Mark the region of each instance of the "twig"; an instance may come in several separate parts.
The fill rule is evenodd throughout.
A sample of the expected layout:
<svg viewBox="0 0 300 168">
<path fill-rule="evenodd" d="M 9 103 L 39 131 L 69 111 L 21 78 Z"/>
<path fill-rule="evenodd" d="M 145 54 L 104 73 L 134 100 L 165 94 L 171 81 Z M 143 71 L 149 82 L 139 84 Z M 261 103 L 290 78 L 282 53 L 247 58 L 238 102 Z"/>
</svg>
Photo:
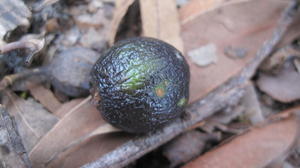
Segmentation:
<svg viewBox="0 0 300 168">
<path fill-rule="evenodd" d="M 1 144 L 0 143 L 1 147 L 5 145 L 8 149 L 9 153 L 13 152 L 16 154 L 14 155 L 12 154 L 4 154 L 2 159 L 1 157 L 1 159 L 7 167 L 14 167 L 18 166 L 19 167 L 21 166 L 25 168 L 30 168 L 31 166 L 29 159 L 23 144 L 20 136 L 17 129 L 15 121 L 11 118 L 5 108 L 0 103 L 0 128 L 2 135 L 6 130 L 7 137 L 7 141 L 5 144 Z M 3 139 L 1 139 L 1 142 L 6 141 Z M 6 158 L 6 157 L 10 157 L 11 158 Z M 6 136 L 2 136 L 0 137 L 4 137 Z"/>
<path fill-rule="evenodd" d="M 36 75 L 40 74 L 44 72 L 42 68 L 35 68 L 37 69 L 32 69 L 18 73 L 10 75 L 5 76 L 0 82 L 0 91 L 2 91 L 11 85 L 16 81 L 21 79 L 24 78 L 34 75 Z"/>
<path fill-rule="evenodd" d="M 46 39 L 39 37 L 44 35 L 42 35 L 27 35 L 17 41 L 6 44 L 5 44 L 2 46 L 0 46 L 0 54 L 1 54 L 17 49 L 26 48 L 30 50 L 29 56 L 28 54 L 25 61 L 26 66 L 27 65 L 29 65 L 32 61 L 35 54 L 42 50 L 45 44 L 45 40 Z"/>
<path fill-rule="evenodd" d="M 187 118 L 177 121 L 161 130 L 151 135 L 147 135 L 140 137 L 138 137 L 124 144 L 113 151 L 101 157 L 95 161 L 84 165 L 83 168 L 106 168 L 121 167 L 126 165 L 162 144 L 170 140 L 181 133 L 214 113 L 229 104 L 236 102 L 242 95 L 244 91 L 243 88 L 255 72 L 257 68 L 266 57 L 269 56 L 276 45 L 281 40 L 287 29 L 294 19 L 295 14 L 299 5 L 298 1 L 294 0 L 292 4 L 285 10 L 271 39 L 265 42 L 261 49 L 257 53 L 255 58 L 244 68 L 242 72 L 230 80 L 201 100 L 189 106 L 186 111 L 189 116 Z"/>
</svg>

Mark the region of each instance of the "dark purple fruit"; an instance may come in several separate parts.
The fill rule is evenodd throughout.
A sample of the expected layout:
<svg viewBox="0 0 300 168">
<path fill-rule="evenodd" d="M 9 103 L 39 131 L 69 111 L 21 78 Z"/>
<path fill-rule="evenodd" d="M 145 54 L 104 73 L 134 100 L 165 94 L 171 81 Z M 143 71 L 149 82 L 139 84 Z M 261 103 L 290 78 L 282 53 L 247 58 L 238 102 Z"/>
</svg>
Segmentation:
<svg viewBox="0 0 300 168">
<path fill-rule="evenodd" d="M 144 133 L 155 130 L 181 116 L 189 98 L 189 86 L 190 74 L 188 65 L 181 53 L 176 49 L 170 45 L 162 41 L 151 38 L 134 38 L 122 41 L 116 44 L 105 53 L 96 63 L 92 69 L 91 74 L 91 81 L 93 89 L 99 95 L 100 99 L 98 107 L 104 119 L 116 127 L 128 132 L 137 133 Z"/>
</svg>

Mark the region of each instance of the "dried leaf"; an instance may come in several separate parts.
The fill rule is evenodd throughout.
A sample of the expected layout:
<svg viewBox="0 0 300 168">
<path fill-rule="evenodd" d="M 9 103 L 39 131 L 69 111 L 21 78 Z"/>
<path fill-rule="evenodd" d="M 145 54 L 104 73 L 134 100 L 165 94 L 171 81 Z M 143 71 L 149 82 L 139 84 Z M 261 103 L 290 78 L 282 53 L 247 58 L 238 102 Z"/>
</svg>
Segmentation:
<svg viewBox="0 0 300 168">
<path fill-rule="evenodd" d="M 59 109 L 58 110 L 54 112 L 54 116 L 55 115 L 60 118 L 64 118 L 62 117 L 69 112 L 71 110 L 77 105 L 85 99 L 82 98 L 78 98 L 80 99 L 74 99 L 61 105 Z"/>
<path fill-rule="evenodd" d="M 292 109 L 292 111 L 287 111 L 273 117 L 263 124 L 259 126 L 253 128 L 243 134 L 236 137 L 232 140 L 224 145 L 220 146 L 214 150 L 208 152 L 191 162 L 184 166 L 184 168 L 212 168 L 210 167 L 219 168 L 228 167 L 232 168 L 249 167 L 265 167 L 271 163 L 286 156 L 286 155 L 293 146 L 298 139 L 299 131 L 299 114 L 295 114 L 300 111 L 300 106 L 296 109 Z"/>
<path fill-rule="evenodd" d="M 298 72 L 290 65 L 290 67 L 286 67 L 281 70 L 277 75 L 273 75 L 261 74 L 257 82 L 258 86 L 261 90 L 269 95 L 273 98 L 279 101 L 284 102 L 291 102 L 300 99 L 300 76 Z"/>
<path fill-rule="evenodd" d="M 48 110 L 52 113 L 53 113 L 59 109 L 61 105 L 61 104 L 50 90 L 41 85 L 30 84 L 32 85 L 28 87 L 32 96 L 37 100 Z"/>
<path fill-rule="evenodd" d="M 35 167 L 45 166 L 47 164 L 51 161 L 56 159 L 60 153 L 68 150 L 72 150 L 73 147 L 78 145 L 89 138 L 101 134 L 114 131 L 110 126 L 107 126 L 106 122 L 102 118 L 97 109 L 89 103 L 90 97 L 88 97 L 76 106 L 69 111 L 39 142 L 32 150 L 29 154 L 30 159 Z M 87 158 L 83 157 L 81 160 L 83 163 Z"/>
<path fill-rule="evenodd" d="M 287 61 L 291 59 L 293 57 L 299 57 L 300 59 L 300 51 L 296 49 L 295 48 L 292 44 L 287 44 L 289 45 L 284 46 L 278 50 L 261 65 L 260 68 L 261 69 L 264 71 L 269 72 L 274 72 L 279 71 L 280 68 L 282 68 L 283 64 Z"/>
<path fill-rule="evenodd" d="M 258 99 L 256 91 L 252 83 L 246 87 L 246 90 L 245 94 L 241 100 L 241 104 L 245 109 L 245 114 L 246 118 L 250 120 L 252 124 L 254 124 L 262 122 L 264 119 L 263 113 L 261 109 L 259 100 Z"/>
<path fill-rule="evenodd" d="M 192 61 L 190 57 L 186 57 L 190 65 L 191 76 L 190 93 L 190 103 L 194 102 L 202 98 L 216 88 L 238 73 L 246 65 L 253 59 L 257 51 L 272 34 L 272 31 L 280 15 L 281 11 L 288 5 L 288 1 L 266 0 L 262 1 L 258 0 L 242 1 L 227 4 L 213 10 L 208 11 L 204 14 L 200 15 L 202 11 L 192 14 L 196 16 L 191 20 L 183 21 L 182 34 L 184 46 L 186 53 L 190 53 L 190 52 L 211 44 L 216 47 L 216 56 L 219 60 L 215 63 L 205 67 L 200 67 Z M 227 56 L 225 50 L 229 46 L 235 49 L 241 49 L 247 51 L 247 55 L 241 59 L 232 59 Z"/>
<path fill-rule="evenodd" d="M 114 43 L 115 37 L 117 33 L 119 26 L 129 7 L 134 3 L 134 0 L 118 0 L 120 1 L 116 1 L 116 9 L 115 9 L 113 18 L 111 24 L 110 32 L 108 36 L 108 40 L 110 45 L 112 45 Z"/>
<path fill-rule="evenodd" d="M 18 96 L 11 92 L 7 91 L 6 93 L 7 97 L 6 104 L 5 104 L 9 113 L 14 117 L 15 117 L 16 121 L 19 131 L 24 143 L 24 145 L 27 151 L 30 151 L 40 138 L 42 138 L 55 124 L 58 121 L 56 117 L 47 111 L 39 104 L 32 99 L 25 100 L 21 98 L 18 97 Z"/>
<path fill-rule="evenodd" d="M 215 135 L 202 133 L 194 130 L 184 133 L 173 140 L 163 148 L 163 155 L 168 158 L 171 164 L 170 167 L 175 167 L 182 163 L 185 163 L 189 161 L 197 156 L 201 153 L 202 153 L 205 148 L 206 142 L 209 141 L 213 140 L 214 141 L 218 140 L 218 137 Z"/>
<path fill-rule="evenodd" d="M 131 134 L 127 134 L 123 132 L 119 132 L 117 133 L 112 133 L 99 135 L 94 137 L 75 147 L 70 150 L 65 152 L 56 160 L 50 163 L 48 167 L 61 167 L 70 168 L 79 167 L 89 162 L 93 161 L 116 148 L 118 146 L 119 146 L 127 141 L 128 141 L 134 137 L 135 136 Z"/>
<path fill-rule="evenodd" d="M 181 8 L 180 9 L 180 20 L 184 23 L 195 18 L 198 15 L 203 14 L 203 13 L 213 9 L 214 8 L 218 7 L 224 3 L 229 1 L 227 0 L 205 0 L 201 1 L 197 0 L 191 0 L 191 1 Z M 236 0 L 228 0 L 231 1 L 238 1 Z"/>
<path fill-rule="evenodd" d="M 182 40 L 180 36 L 180 23 L 178 17 L 178 12 L 176 6 L 176 1 L 174 0 L 141 0 L 140 3 L 142 21 L 143 33 L 144 36 L 157 38 L 165 41 L 171 44 L 180 51 L 183 51 L 183 47 Z"/>
</svg>

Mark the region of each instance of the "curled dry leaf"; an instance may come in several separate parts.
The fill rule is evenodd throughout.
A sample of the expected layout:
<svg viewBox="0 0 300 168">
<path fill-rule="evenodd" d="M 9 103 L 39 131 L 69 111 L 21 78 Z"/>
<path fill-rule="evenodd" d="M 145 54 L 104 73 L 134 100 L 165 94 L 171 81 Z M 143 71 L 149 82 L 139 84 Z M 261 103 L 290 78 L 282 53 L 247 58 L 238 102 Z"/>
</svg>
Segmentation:
<svg viewBox="0 0 300 168">
<path fill-rule="evenodd" d="M 136 0 L 118 0 L 120 1 L 116 1 L 116 10 L 115 8 L 113 19 L 112 19 L 110 32 L 108 36 L 108 40 L 110 45 L 112 45 L 114 43 L 116 34 L 117 34 L 118 29 L 120 24 L 128 9 L 134 2 Z"/>
<path fill-rule="evenodd" d="M 213 150 L 206 153 L 202 156 L 184 166 L 184 168 L 212 168 L 210 167 L 219 168 L 228 167 L 232 168 L 251 167 L 265 167 L 271 163 L 275 162 L 279 159 L 284 158 L 299 139 L 299 123 L 299 113 L 300 107 L 295 108 L 297 109 L 290 110 L 279 114 L 274 116 L 268 120 L 264 123 L 253 128 L 243 134 L 236 137 L 228 143 L 224 144 Z"/>
<path fill-rule="evenodd" d="M 180 23 L 178 15 L 178 12 L 176 8 L 176 1 L 174 0 L 143 0 L 138 2 L 140 3 L 142 21 L 143 35 L 148 37 L 152 37 L 163 40 L 171 44 L 180 51 L 183 52 L 183 47 L 182 40 L 180 36 Z"/>
<path fill-rule="evenodd" d="M 191 73 L 191 81 L 190 88 L 191 92 L 190 97 L 190 102 L 195 102 L 241 71 L 244 66 L 255 56 L 257 50 L 271 34 L 276 22 L 280 16 L 281 11 L 287 6 L 288 1 L 284 1 L 266 0 L 262 1 L 258 0 L 254 0 L 248 1 L 240 0 L 233 3 L 227 3 L 220 7 L 200 15 L 204 11 L 200 11 L 190 15 L 194 15 L 193 19 L 183 20 L 182 29 L 182 34 L 184 46 L 186 53 L 190 52 L 211 44 L 216 48 L 215 53 L 218 60 L 216 63 L 205 67 L 198 67 L 190 57 L 186 57 L 190 65 Z M 224 50 L 229 47 L 236 48 L 247 51 L 247 55 L 241 59 L 232 59 L 225 54 Z M 186 11 L 189 9 L 186 9 L 198 4 L 198 1 L 191 1 L 190 5 L 183 6 L 180 11 Z"/>
<path fill-rule="evenodd" d="M 38 103 L 32 99 L 25 100 L 19 97 L 12 92 L 8 91 L 5 92 L 6 96 L 5 105 L 9 113 L 14 117 L 15 117 L 17 125 L 25 147 L 27 151 L 30 151 L 39 140 L 41 138 L 51 129 L 58 120 L 55 116 L 51 114 L 47 111 Z"/>
<path fill-rule="evenodd" d="M 300 60 L 300 51 L 293 46 L 292 44 L 289 44 L 281 48 L 277 51 L 269 58 L 262 64 L 260 68 L 264 71 L 270 72 L 279 71 L 280 68 L 282 68 L 283 64 L 287 61 L 295 57 L 295 60 L 297 60 L 296 58 L 297 56 Z"/>
<path fill-rule="evenodd" d="M 300 76 L 299 74 L 291 64 L 292 63 L 287 63 L 289 64 L 284 67 L 283 67 L 277 75 L 275 75 L 261 74 L 257 82 L 259 89 L 271 96 L 273 98 L 281 102 L 291 102 L 300 99 Z"/>
</svg>

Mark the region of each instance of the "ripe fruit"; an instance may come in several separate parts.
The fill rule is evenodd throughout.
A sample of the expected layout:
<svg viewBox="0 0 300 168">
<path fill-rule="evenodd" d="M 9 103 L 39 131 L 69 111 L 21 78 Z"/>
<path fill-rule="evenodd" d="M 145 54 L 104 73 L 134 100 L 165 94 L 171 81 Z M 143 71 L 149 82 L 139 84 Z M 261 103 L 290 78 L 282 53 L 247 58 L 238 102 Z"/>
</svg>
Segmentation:
<svg viewBox="0 0 300 168">
<path fill-rule="evenodd" d="M 91 73 L 91 82 L 93 90 L 99 95 L 100 99 L 98 107 L 104 119 L 112 125 L 128 132 L 137 133 L 145 133 L 156 129 L 166 124 L 179 117 L 183 112 L 184 108 L 188 101 L 189 95 L 189 83 L 190 77 L 189 68 L 184 58 L 179 51 L 170 45 L 162 41 L 151 38 L 134 38 L 122 41 L 116 44 L 103 55 L 99 59 L 94 66 Z"/>
</svg>

